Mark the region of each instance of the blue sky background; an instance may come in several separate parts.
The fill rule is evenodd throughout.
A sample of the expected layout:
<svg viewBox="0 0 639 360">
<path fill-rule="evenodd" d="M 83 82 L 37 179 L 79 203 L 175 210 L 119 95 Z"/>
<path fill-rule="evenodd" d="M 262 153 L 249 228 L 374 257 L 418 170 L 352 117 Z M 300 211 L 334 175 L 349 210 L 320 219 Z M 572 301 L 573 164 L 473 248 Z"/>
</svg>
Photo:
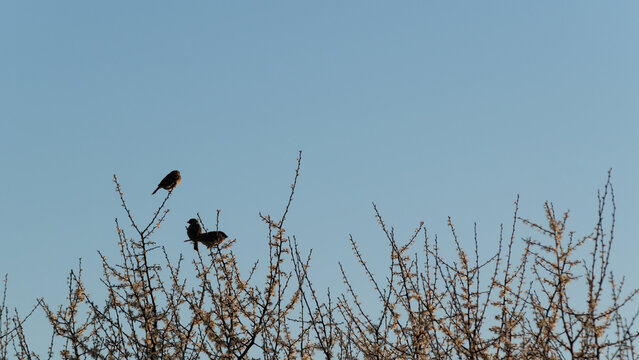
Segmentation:
<svg viewBox="0 0 639 360">
<path fill-rule="evenodd" d="M 280 215 L 287 199 L 298 150 L 303 150 L 302 171 L 287 230 L 296 237 L 304 250 L 314 249 L 314 278 L 320 286 L 342 287 L 337 261 L 346 262 L 348 271 L 358 273 L 348 242 L 349 233 L 359 241 L 367 258 L 383 272 L 388 258 L 384 238 L 374 220 L 371 202 L 375 202 L 400 239 L 406 239 L 420 220 L 447 245 L 446 217 L 452 216 L 465 244 L 471 245 L 473 221 L 478 223 L 481 249 L 494 250 L 500 223 L 510 224 L 516 194 L 521 196 L 521 216 L 542 221 L 542 202 L 551 200 L 559 210 L 571 209 L 573 229 L 590 233 L 596 213 L 596 189 L 602 186 L 611 167 L 617 198 L 617 241 L 614 249 L 615 269 L 636 286 L 636 223 L 639 218 L 638 122 L 639 108 L 639 6 L 636 2 L 554 1 L 517 2 L 335 1 L 313 2 L 96 2 L 74 1 L 41 2 L 7 1 L 0 4 L 0 166 L 0 274 L 9 273 L 9 304 L 24 312 L 41 296 L 54 305 L 64 301 L 67 272 L 83 257 L 89 293 L 99 293 L 97 249 L 115 260 L 117 252 L 114 217 L 126 221 L 111 179 L 117 173 L 136 218 L 146 221 L 161 201 L 161 195 L 150 196 L 159 180 L 172 169 L 179 169 L 184 177 L 169 204 L 171 212 L 154 239 L 173 253 L 193 257 L 183 226 L 197 211 L 213 225 L 216 209 L 222 209 L 221 229 L 238 240 L 234 249 L 246 269 L 266 251 L 266 232 L 257 212 Z M 50 332 L 35 318 L 33 331 L 47 343 Z"/>
</svg>

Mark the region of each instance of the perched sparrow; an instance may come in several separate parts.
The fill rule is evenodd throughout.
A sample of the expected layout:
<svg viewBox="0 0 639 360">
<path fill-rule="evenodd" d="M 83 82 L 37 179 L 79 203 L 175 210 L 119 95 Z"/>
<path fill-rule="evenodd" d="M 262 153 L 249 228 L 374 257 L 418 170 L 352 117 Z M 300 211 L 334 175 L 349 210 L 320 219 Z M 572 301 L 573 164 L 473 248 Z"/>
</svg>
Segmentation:
<svg viewBox="0 0 639 360">
<path fill-rule="evenodd" d="M 227 238 L 227 236 L 224 232 L 220 231 L 213 231 L 205 233 L 204 233 L 199 236 L 198 241 L 205 245 L 206 247 L 210 249 L 215 246 L 219 245 L 223 240 Z"/>
<path fill-rule="evenodd" d="M 153 191 L 152 195 L 156 193 L 160 188 L 162 188 L 169 191 L 173 189 L 179 184 L 181 180 L 181 176 L 179 171 L 178 170 L 174 170 L 164 177 L 155 190 L 156 191 Z"/>
<path fill-rule="evenodd" d="M 197 219 L 193 218 L 188 221 L 189 226 L 187 228 L 187 234 L 189 238 L 189 240 L 193 241 L 194 249 L 194 250 L 198 251 L 198 244 L 197 240 L 200 235 L 202 234 L 202 230 L 200 225 Z"/>
</svg>

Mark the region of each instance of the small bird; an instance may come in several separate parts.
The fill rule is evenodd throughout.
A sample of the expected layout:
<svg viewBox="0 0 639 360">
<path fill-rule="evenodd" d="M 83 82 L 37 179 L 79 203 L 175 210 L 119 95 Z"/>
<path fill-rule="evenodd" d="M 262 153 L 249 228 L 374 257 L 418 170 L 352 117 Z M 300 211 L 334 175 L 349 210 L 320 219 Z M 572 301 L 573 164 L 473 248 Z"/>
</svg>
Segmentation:
<svg viewBox="0 0 639 360">
<path fill-rule="evenodd" d="M 221 242 L 227 238 L 227 236 L 224 232 L 220 231 L 210 231 L 212 232 L 203 233 L 203 234 L 199 236 L 198 241 L 205 245 L 208 249 L 210 249 L 215 246 L 219 245 Z"/>
<path fill-rule="evenodd" d="M 185 240 L 185 242 L 193 241 L 194 246 L 194 250 L 198 251 L 198 242 L 203 244 L 210 249 L 215 246 L 219 245 L 221 242 L 227 238 L 227 236 L 224 232 L 220 231 L 214 231 L 203 233 L 200 225 L 197 219 L 192 218 L 188 221 L 189 225 L 187 228 L 187 235 L 189 236 L 189 240 Z"/>
<path fill-rule="evenodd" d="M 197 240 L 200 235 L 202 234 L 202 230 L 200 225 L 197 219 L 193 218 L 188 221 L 189 226 L 187 228 L 187 234 L 189 238 L 189 240 L 193 241 L 194 249 L 194 250 L 198 251 L 198 244 Z"/>
<path fill-rule="evenodd" d="M 169 191 L 175 188 L 181 181 L 181 176 L 179 171 L 178 170 L 174 170 L 164 177 L 157 187 L 153 192 L 152 195 L 156 193 L 160 188 L 162 188 Z"/>
</svg>

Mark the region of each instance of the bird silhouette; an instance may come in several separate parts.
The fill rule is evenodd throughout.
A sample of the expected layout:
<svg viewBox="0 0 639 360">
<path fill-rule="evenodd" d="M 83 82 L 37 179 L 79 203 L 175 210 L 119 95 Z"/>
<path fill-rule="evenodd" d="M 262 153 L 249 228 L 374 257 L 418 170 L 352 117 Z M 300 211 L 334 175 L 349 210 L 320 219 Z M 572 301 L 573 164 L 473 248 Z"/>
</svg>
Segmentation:
<svg viewBox="0 0 639 360">
<path fill-rule="evenodd" d="M 187 228 L 187 234 L 189 238 L 189 240 L 193 241 L 194 250 L 198 251 L 198 244 L 197 240 L 200 235 L 202 234 L 202 230 L 200 225 L 197 219 L 193 218 L 188 221 L 189 226 Z"/>
<path fill-rule="evenodd" d="M 224 232 L 220 231 L 210 231 L 212 232 L 207 232 L 200 235 L 198 239 L 198 241 L 205 245 L 208 249 L 210 249 L 215 246 L 219 245 L 221 242 L 227 238 L 227 236 Z"/>
<path fill-rule="evenodd" d="M 188 221 L 189 225 L 187 228 L 187 235 L 189 236 L 189 240 L 185 240 L 185 242 L 193 241 L 194 246 L 194 250 L 198 251 L 198 242 L 204 244 L 209 250 L 213 247 L 218 245 L 228 237 L 224 232 L 220 231 L 214 231 L 203 233 L 200 225 L 197 219 L 192 218 Z"/>
<path fill-rule="evenodd" d="M 178 170 L 174 170 L 165 176 L 154 191 L 153 191 L 152 195 L 156 193 L 160 188 L 162 188 L 169 191 L 173 189 L 179 184 L 181 180 L 181 176 L 179 171 Z"/>
</svg>

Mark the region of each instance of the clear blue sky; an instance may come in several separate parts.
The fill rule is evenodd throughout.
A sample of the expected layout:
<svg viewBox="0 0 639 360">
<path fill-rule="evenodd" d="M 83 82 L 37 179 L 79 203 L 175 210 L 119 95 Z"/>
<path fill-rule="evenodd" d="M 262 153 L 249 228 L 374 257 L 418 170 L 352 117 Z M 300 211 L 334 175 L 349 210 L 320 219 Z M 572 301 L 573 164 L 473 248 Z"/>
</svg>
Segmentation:
<svg viewBox="0 0 639 360">
<path fill-rule="evenodd" d="M 315 273 L 320 285 L 341 284 L 336 261 L 352 263 L 348 234 L 358 239 L 371 263 L 385 264 L 387 247 L 373 217 L 371 202 L 375 201 L 400 238 L 406 238 L 421 220 L 442 239 L 450 239 L 444 224 L 451 215 L 468 245 L 473 222 L 478 222 L 481 248 L 494 249 L 499 223 L 510 223 L 516 194 L 521 194 L 521 215 L 543 221 L 542 203 L 551 199 L 559 210 L 571 209 L 574 228 L 584 234 L 592 229 L 598 188 L 604 184 L 607 169 L 612 168 L 618 208 L 617 240 L 614 254 L 618 269 L 637 285 L 635 254 L 639 213 L 639 121 L 639 4 L 635 2 L 568 1 L 396 2 L 359 1 L 287 2 L 165 2 L 7 1 L 0 3 L 0 204 L 0 274 L 9 273 L 9 304 L 25 311 L 41 295 L 54 305 L 64 302 L 66 274 L 83 257 L 90 292 L 99 293 L 97 249 L 113 259 L 117 257 L 114 217 L 125 220 L 111 177 L 117 172 L 136 218 L 147 220 L 162 198 L 149 195 L 164 174 L 178 168 L 184 177 L 169 205 L 171 212 L 155 240 L 172 252 L 193 256 L 183 226 L 197 211 L 212 225 L 216 209 L 222 209 L 222 230 L 239 241 L 234 249 L 246 267 L 265 253 L 266 233 L 257 212 L 280 215 L 285 204 L 298 150 L 303 150 L 302 172 L 287 228 L 306 250 L 313 248 Z"/>
</svg>

